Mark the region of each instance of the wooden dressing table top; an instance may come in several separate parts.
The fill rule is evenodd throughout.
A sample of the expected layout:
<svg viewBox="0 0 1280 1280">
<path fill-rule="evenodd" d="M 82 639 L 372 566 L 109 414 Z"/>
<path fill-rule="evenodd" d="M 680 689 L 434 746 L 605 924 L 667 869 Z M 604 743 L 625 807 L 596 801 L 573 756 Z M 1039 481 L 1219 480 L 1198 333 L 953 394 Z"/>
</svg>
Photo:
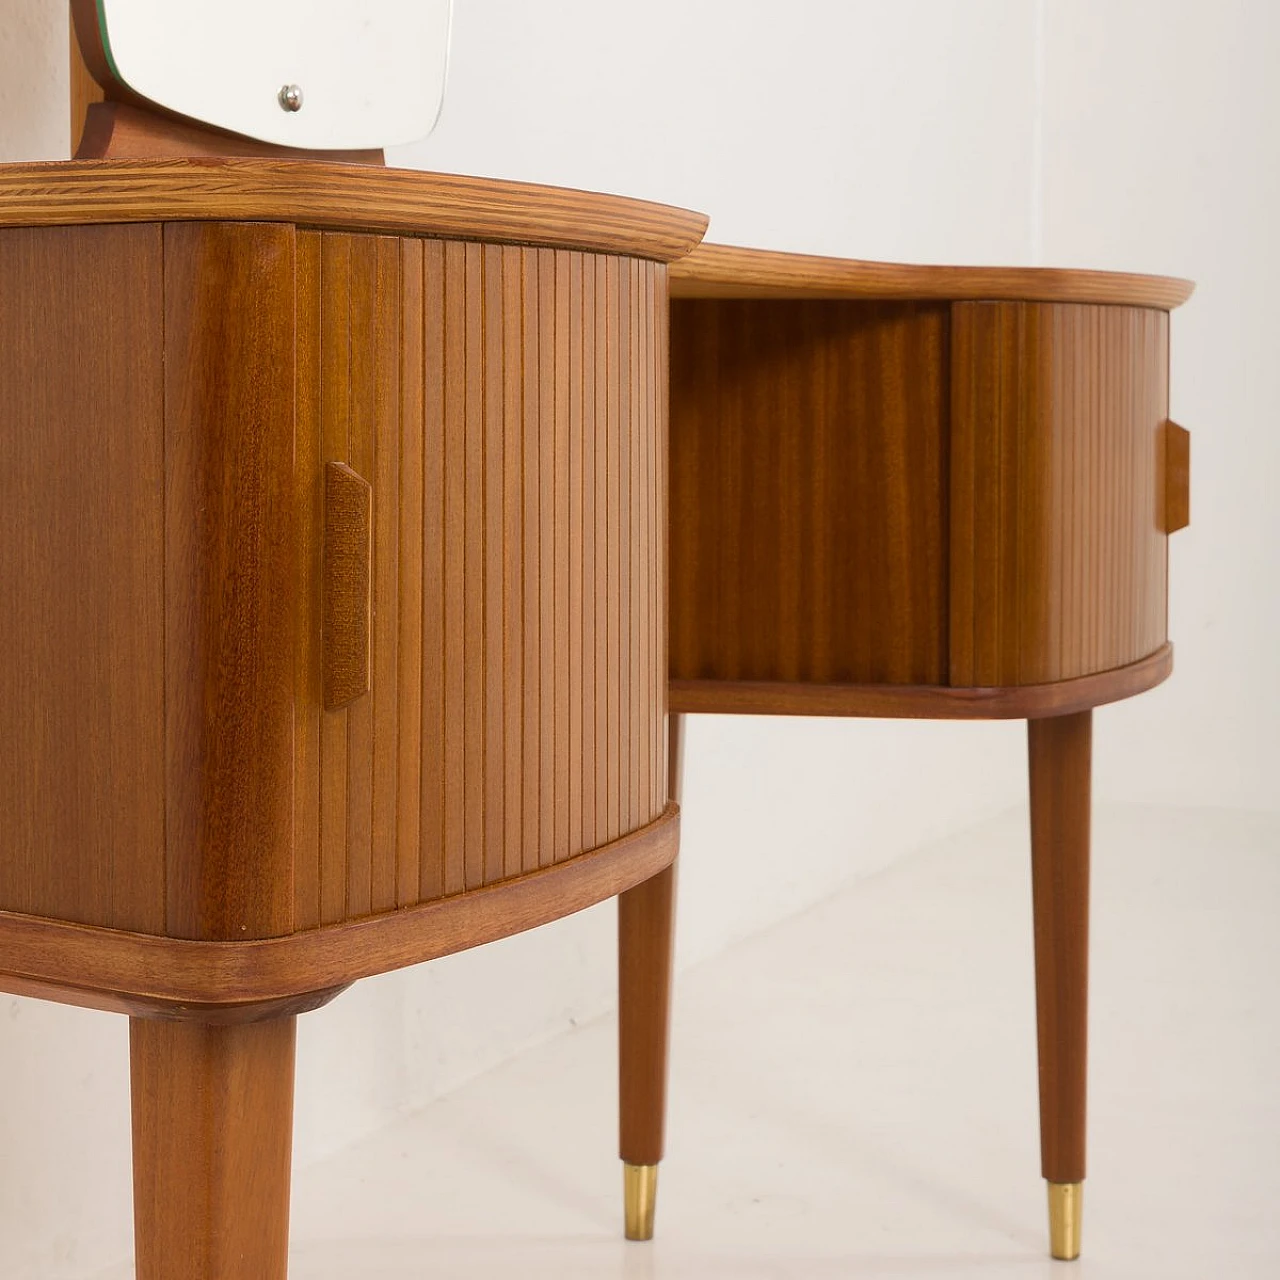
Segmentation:
<svg viewBox="0 0 1280 1280">
<path fill-rule="evenodd" d="M 97 160 L 0 166 L 0 227 L 75 225 L 169 221 L 250 221 L 290 223 L 310 227 L 369 231 L 611 253 L 667 262 L 686 254 L 698 241 L 708 222 L 701 214 L 643 200 L 517 182 L 309 160 L 248 158 L 206 158 L 174 160 Z"/>
<path fill-rule="evenodd" d="M 1195 286 L 1184 279 L 1125 273 L 1028 267 L 937 266 L 887 263 L 766 251 L 715 244 L 702 244 L 670 269 L 670 291 L 673 298 L 804 299 L 886 299 L 993 300 L 1113 304 L 1170 310 L 1188 300 Z"/>
</svg>

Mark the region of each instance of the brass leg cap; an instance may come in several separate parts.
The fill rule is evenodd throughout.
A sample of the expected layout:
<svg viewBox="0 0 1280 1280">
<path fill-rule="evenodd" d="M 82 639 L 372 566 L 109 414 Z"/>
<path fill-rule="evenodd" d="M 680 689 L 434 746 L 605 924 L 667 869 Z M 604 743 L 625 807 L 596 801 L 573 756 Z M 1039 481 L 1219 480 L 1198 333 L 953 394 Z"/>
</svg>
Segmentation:
<svg viewBox="0 0 1280 1280">
<path fill-rule="evenodd" d="M 1050 1249 L 1052 1257 L 1059 1260 L 1075 1260 L 1080 1255 L 1083 1182 L 1065 1183 L 1047 1182 L 1048 1193 L 1050 1236 Z"/>
<path fill-rule="evenodd" d="M 653 1239 L 658 1165 L 634 1165 L 624 1161 L 624 1185 L 625 1235 L 628 1240 L 641 1241 Z"/>
</svg>

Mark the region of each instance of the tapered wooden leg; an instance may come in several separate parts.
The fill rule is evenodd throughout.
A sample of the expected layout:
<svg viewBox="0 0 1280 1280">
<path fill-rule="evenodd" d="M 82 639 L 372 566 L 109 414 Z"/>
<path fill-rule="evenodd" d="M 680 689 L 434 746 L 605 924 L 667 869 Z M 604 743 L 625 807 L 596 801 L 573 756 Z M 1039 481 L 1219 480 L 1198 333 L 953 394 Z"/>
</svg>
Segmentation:
<svg viewBox="0 0 1280 1280">
<path fill-rule="evenodd" d="M 1031 828 L 1041 1130 L 1042 1172 L 1048 1182 L 1051 1252 L 1055 1258 L 1072 1259 L 1079 1255 L 1082 1187 L 1085 1174 L 1088 948 L 1092 712 L 1029 721 Z"/>
<path fill-rule="evenodd" d="M 295 1017 L 253 1024 L 224 1026 L 136 1019 L 131 1020 L 131 1075 L 137 1280 L 284 1280 L 287 1269 L 295 1036 Z"/>
<path fill-rule="evenodd" d="M 619 896 L 619 990 L 620 1144 L 624 1170 L 625 1235 L 630 1240 L 646 1240 L 652 1238 L 656 1197 L 657 1167 L 663 1156 L 676 869 L 674 865 Z M 680 716 L 670 717 L 669 792 L 678 796 L 681 736 Z"/>
</svg>

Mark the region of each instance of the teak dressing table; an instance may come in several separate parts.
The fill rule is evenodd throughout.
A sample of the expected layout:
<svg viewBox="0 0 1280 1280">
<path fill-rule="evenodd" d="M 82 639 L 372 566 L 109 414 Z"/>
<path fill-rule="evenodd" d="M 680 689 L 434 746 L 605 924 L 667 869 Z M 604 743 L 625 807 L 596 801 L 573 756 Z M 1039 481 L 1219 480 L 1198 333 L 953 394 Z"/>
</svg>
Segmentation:
<svg viewBox="0 0 1280 1280">
<path fill-rule="evenodd" d="M 83 164 L 0 168 L 0 365 L 10 395 L 0 410 L 0 585 L 15 606 L 0 621 L 9 732 L 0 738 L 0 802 L 9 818 L 0 875 L 0 989 L 128 1013 L 131 1019 L 138 1275 L 149 1280 L 280 1280 L 286 1268 L 294 1020 L 361 977 L 480 944 L 619 894 L 622 1151 L 629 1236 L 651 1235 L 663 1116 L 676 828 L 681 713 L 704 711 L 1029 719 L 1044 1174 L 1050 1180 L 1053 1253 L 1077 1252 L 1083 1157 L 1090 710 L 1167 676 L 1165 537 L 1186 521 L 1187 436 L 1166 419 L 1167 312 L 1190 293 L 1184 282 L 1083 273 L 891 267 L 706 247 L 684 261 L 706 220 L 661 206 L 534 187 L 286 159 L 280 149 L 149 114 L 125 94 L 89 112 Z M 667 263 L 671 261 L 671 750 L 664 755 Z M 102 92 L 81 70 L 72 80 L 75 120 Z"/>
<path fill-rule="evenodd" d="M 697 712 L 1028 720 L 1043 1175 L 1049 1183 L 1051 1250 L 1060 1259 L 1077 1256 L 1084 1171 L 1091 708 L 1142 692 L 1168 677 L 1173 662 L 1167 627 L 1167 536 L 1188 522 L 1189 438 L 1168 416 L 1169 311 L 1191 295 L 1186 281 L 1081 271 L 915 267 L 778 254 L 704 244 L 671 268 L 670 709 L 677 738 L 680 715 Z"/>
</svg>

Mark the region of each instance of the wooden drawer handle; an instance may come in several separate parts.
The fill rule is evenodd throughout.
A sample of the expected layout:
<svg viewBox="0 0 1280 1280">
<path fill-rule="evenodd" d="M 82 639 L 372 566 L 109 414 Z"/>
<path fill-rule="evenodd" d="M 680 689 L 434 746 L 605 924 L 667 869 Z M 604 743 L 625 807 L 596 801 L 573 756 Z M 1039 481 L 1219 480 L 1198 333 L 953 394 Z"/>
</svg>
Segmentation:
<svg viewBox="0 0 1280 1280">
<path fill-rule="evenodd" d="M 1166 425 L 1165 470 L 1165 509 L 1164 532 L 1172 534 L 1188 526 L 1190 519 L 1190 432 L 1169 420 Z"/>
<path fill-rule="evenodd" d="M 324 709 L 336 710 L 367 694 L 370 688 L 371 611 L 371 523 L 372 491 L 369 483 L 343 463 L 328 462 L 325 473 L 325 506 L 322 641 L 322 676 Z"/>
</svg>

